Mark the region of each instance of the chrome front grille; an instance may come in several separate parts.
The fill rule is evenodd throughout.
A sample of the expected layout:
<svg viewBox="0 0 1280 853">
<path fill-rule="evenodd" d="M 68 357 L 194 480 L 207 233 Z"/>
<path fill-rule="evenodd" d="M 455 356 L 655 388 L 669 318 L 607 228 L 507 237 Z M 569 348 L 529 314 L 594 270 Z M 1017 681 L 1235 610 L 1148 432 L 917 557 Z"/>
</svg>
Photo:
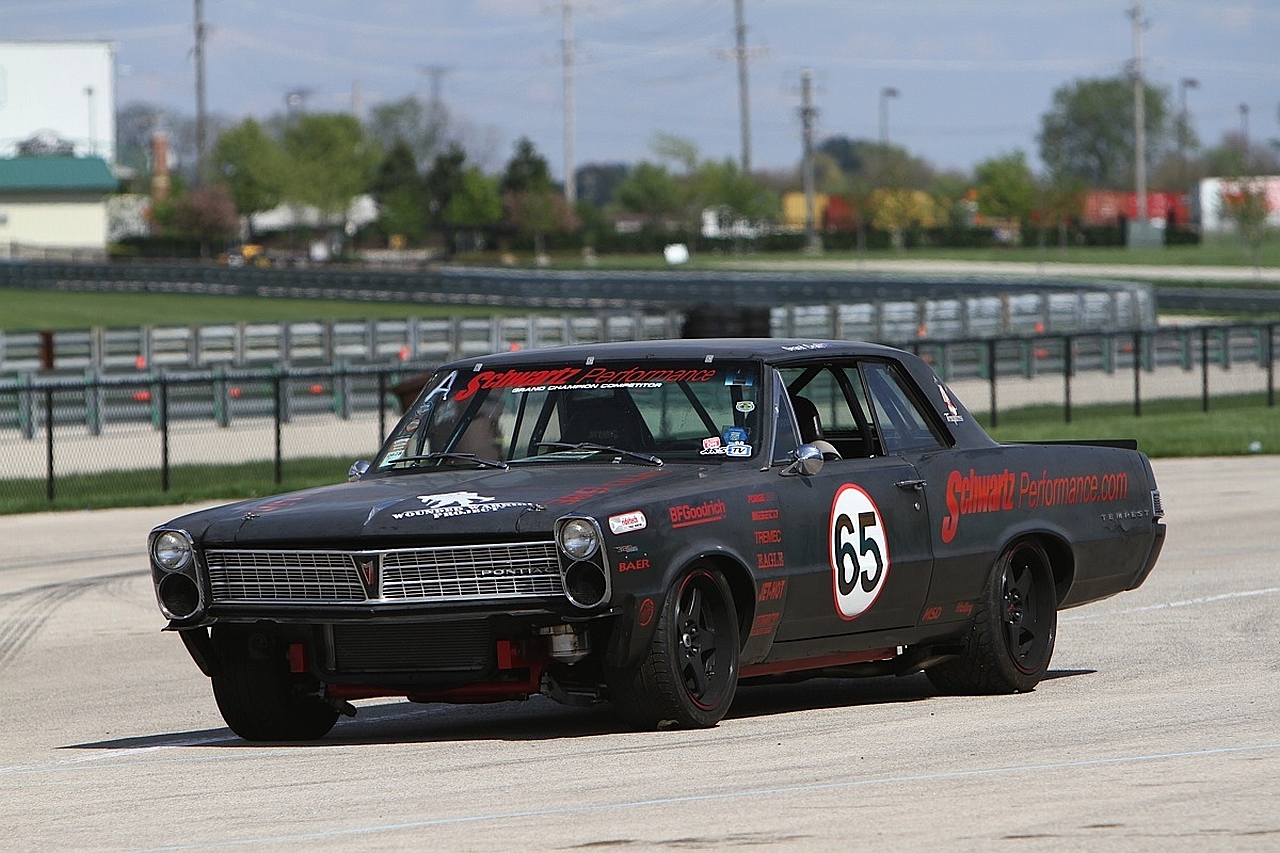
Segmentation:
<svg viewBox="0 0 1280 853">
<path fill-rule="evenodd" d="M 213 550 L 205 552 L 213 603 L 321 603 L 444 602 L 535 597 L 562 597 L 564 593 L 553 541 L 494 545 L 458 546 L 364 552 Z"/>
<path fill-rule="evenodd" d="M 352 554 L 338 552 L 304 552 L 228 551 L 217 550 L 206 552 L 205 557 L 208 568 L 213 602 L 254 602 L 273 601 L 296 602 L 363 602 L 367 597 Z"/>
<path fill-rule="evenodd" d="M 464 547 L 435 548 L 385 552 L 383 556 L 382 593 L 384 598 L 394 600 L 450 600 L 563 595 L 555 546 L 552 542 Z"/>
</svg>

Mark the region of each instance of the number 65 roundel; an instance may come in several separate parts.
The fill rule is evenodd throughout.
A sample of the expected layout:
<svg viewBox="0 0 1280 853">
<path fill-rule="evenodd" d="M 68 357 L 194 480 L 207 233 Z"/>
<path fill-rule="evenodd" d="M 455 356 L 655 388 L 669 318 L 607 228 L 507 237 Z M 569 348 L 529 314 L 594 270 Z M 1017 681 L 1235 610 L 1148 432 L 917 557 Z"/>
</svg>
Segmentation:
<svg viewBox="0 0 1280 853">
<path fill-rule="evenodd" d="M 833 594 L 837 611 L 843 620 L 853 619 L 869 609 L 882 591 L 890 566 L 890 556 L 882 516 L 870 495 L 857 485 L 846 484 L 837 491 L 833 502 L 830 520 L 829 551 L 833 577 Z"/>
</svg>

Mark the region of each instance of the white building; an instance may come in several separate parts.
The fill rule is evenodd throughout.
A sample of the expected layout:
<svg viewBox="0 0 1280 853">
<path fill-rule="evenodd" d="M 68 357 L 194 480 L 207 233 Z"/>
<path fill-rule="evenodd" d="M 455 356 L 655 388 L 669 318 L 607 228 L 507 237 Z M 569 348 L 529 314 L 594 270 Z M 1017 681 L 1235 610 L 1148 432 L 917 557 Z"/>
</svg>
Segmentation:
<svg viewBox="0 0 1280 853">
<path fill-rule="evenodd" d="M 43 133 L 49 133 L 72 142 L 76 156 L 100 157 L 113 166 L 116 161 L 115 126 L 115 46 L 106 41 L 49 42 L 0 41 L 0 156 L 14 156 L 19 143 Z"/>
<path fill-rule="evenodd" d="M 0 258 L 101 257 L 106 255 L 108 226 L 106 198 L 117 189 L 118 181 L 102 157 L 43 156 L 12 158 L 0 158 Z"/>
</svg>

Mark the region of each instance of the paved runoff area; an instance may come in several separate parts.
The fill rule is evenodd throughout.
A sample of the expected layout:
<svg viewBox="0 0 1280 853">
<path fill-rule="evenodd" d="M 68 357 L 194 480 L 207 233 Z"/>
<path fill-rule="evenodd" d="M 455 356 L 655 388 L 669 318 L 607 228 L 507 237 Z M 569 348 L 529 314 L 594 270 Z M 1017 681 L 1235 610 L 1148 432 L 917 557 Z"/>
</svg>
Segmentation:
<svg viewBox="0 0 1280 853">
<path fill-rule="evenodd" d="M 605 708 L 568 709 L 544 700 L 466 707 L 367 701 L 322 741 L 303 745 L 249 745 L 223 727 L 208 685 L 173 634 L 162 634 L 143 555 L 147 530 L 181 510 L 153 508 L 0 517 L 0 824 L 4 851 L 349 850 L 761 850 L 1274 851 L 1280 847 L 1280 596 L 1280 457 L 1156 461 L 1170 531 L 1162 560 L 1142 589 L 1062 614 L 1051 675 L 1031 694 L 980 698 L 939 698 L 922 675 L 743 688 L 728 718 L 713 730 L 635 733 L 620 729 Z"/>
</svg>

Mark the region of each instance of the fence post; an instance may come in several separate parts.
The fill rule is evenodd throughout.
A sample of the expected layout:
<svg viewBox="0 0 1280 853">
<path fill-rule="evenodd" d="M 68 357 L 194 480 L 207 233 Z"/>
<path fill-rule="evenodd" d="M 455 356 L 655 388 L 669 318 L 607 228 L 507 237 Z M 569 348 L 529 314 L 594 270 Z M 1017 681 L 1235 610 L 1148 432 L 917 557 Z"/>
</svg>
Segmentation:
<svg viewBox="0 0 1280 853">
<path fill-rule="evenodd" d="M 101 401 L 102 393 L 100 384 L 92 368 L 87 368 L 85 372 L 85 407 L 86 425 L 90 435 L 96 437 L 100 436 L 102 431 L 101 414 L 102 410 Z"/>
<path fill-rule="evenodd" d="M 1268 407 L 1273 407 L 1275 399 L 1275 377 L 1274 373 L 1275 365 L 1274 337 L 1275 333 L 1275 323 L 1267 325 L 1267 339 L 1266 343 L 1267 365 L 1267 403 Z"/>
<path fill-rule="evenodd" d="M 1141 417 L 1141 385 L 1142 347 L 1142 336 L 1140 331 L 1134 331 L 1133 336 L 1133 377 L 1134 399 L 1134 417 Z"/>
<path fill-rule="evenodd" d="M 168 379 L 161 374 L 158 387 L 160 416 L 161 442 L 161 486 L 162 492 L 167 493 L 170 489 L 170 442 L 168 392 Z"/>
<path fill-rule="evenodd" d="M 52 387 L 45 387 L 44 392 L 44 410 L 46 438 L 46 492 L 47 500 L 52 503 L 55 497 L 54 464 L 54 447 L 53 432 L 54 428 L 53 405 L 53 391 Z"/>
<path fill-rule="evenodd" d="M 1072 338 L 1069 334 L 1063 337 L 1063 362 L 1064 384 L 1064 415 L 1066 423 L 1070 423 L 1072 419 L 1071 379 L 1073 370 L 1073 349 Z"/>
<path fill-rule="evenodd" d="M 378 422 L 378 439 L 379 447 L 385 439 L 386 435 L 386 397 L 388 388 L 387 375 L 384 369 L 379 369 L 377 376 L 377 400 Z"/>
<path fill-rule="evenodd" d="M 994 429 L 998 424 L 997 395 L 997 340 L 993 338 L 987 341 L 987 353 L 990 399 L 991 424 Z"/>
<path fill-rule="evenodd" d="M 33 379 L 29 373 L 21 377 L 21 387 L 18 393 L 18 418 L 20 430 L 23 438 L 27 440 L 33 440 L 35 436 L 35 413 L 32 389 Z"/>
<path fill-rule="evenodd" d="M 1209 331 L 1208 327 L 1201 327 L 1200 332 L 1201 342 L 1201 369 L 1202 391 L 1202 411 L 1207 413 L 1209 410 L 1209 400 L 1208 351 Z"/>
<path fill-rule="evenodd" d="M 272 378 L 273 398 L 274 444 L 274 481 L 278 486 L 282 481 L 282 376 L 277 372 Z"/>
</svg>

